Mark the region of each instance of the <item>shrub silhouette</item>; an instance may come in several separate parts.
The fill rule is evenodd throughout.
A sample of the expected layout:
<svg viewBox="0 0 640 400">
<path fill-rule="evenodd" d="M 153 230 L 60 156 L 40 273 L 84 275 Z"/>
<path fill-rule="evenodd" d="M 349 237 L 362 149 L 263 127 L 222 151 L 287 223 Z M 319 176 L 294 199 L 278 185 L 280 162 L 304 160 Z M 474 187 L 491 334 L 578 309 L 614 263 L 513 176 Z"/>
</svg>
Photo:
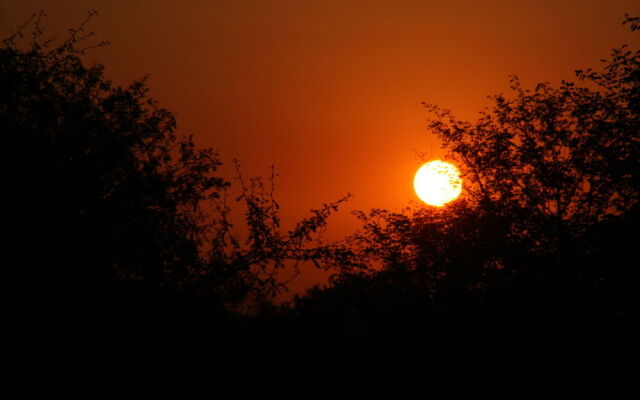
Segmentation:
<svg viewBox="0 0 640 400">
<path fill-rule="evenodd" d="M 238 318 L 235 312 L 250 304 L 266 303 L 273 294 L 286 288 L 278 273 L 285 268 L 297 269 L 302 262 L 314 263 L 319 267 L 349 264 L 350 251 L 335 244 L 317 242 L 329 217 L 346 198 L 322 206 L 288 232 L 282 232 L 273 191 L 260 179 L 242 180 L 239 200 L 246 210 L 247 241 L 242 241 L 229 221 L 228 182 L 217 174 L 219 155 L 211 148 L 198 148 L 190 136 L 177 136 L 175 116 L 149 98 L 145 79 L 118 88 L 105 78 L 103 65 L 84 66 L 81 57 L 86 50 L 108 44 L 104 42 L 90 43 L 92 35 L 85 28 L 93 13 L 61 43 L 44 40 L 40 23 L 44 13 L 36 14 L 0 47 L 0 131 L 4 134 L 8 171 L 5 187 L 8 201 L 6 230 L 10 238 L 8 255 L 11 287 L 16 307 L 28 306 L 30 319 L 46 318 L 59 325 L 61 317 L 74 324 L 86 317 L 116 325 L 169 327 L 194 325 L 218 329 Z"/>
<path fill-rule="evenodd" d="M 601 73 L 590 69 L 576 72 L 579 83 L 562 82 L 557 88 L 545 82 L 532 89 L 523 89 L 516 76 L 511 79 L 513 96 L 493 95 L 493 106 L 483 111 L 476 123 L 457 120 L 450 111 L 428 104 L 424 105 L 434 116 L 428 126 L 442 141 L 451 159 L 463 172 L 464 194 L 459 200 L 441 209 L 420 207 L 395 213 L 385 210 L 357 213 L 363 223 L 362 230 L 351 238 L 353 249 L 367 265 L 380 265 L 366 272 L 336 274 L 329 287 L 312 290 L 308 296 L 298 298 L 289 312 L 303 319 L 346 327 L 349 321 L 360 320 L 362 326 L 416 323 L 436 314 L 456 313 L 551 318 L 598 312 L 610 315 L 630 315 L 637 299 L 632 284 L 638 276 L 636 250 L 640 187 L 640 51 L 624 47 L 614 50 Z M 627 16 L 623 22 L 638 31 L 638 18 Z"/>
</svg>

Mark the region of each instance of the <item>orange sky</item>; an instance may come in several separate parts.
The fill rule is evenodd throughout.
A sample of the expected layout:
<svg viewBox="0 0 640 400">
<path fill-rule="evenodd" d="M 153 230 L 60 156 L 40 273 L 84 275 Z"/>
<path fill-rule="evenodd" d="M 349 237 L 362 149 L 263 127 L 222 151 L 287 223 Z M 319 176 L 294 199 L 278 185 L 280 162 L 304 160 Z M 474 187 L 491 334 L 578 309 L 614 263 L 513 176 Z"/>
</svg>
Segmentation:
<svg viewBox="0 0 640 400">
<path fill-rule="evenodd" d="M 268 167 L 274 163 L 280 175 L 277 191 L 286 224 L 308 211 L 351 191 L 356 196 L 333 221 L 329 234 L 335 238 L 355 227 L 349 210 L 377 207 L 397 209 L 417 199 L 412 188 L 412 178 L 420 163 L 417 152 L 441 156 L 438 143 L 425 129 L 427 116 L 420 102 L 431 102 L 450 109 L 462 118 L 474 118 L 478 110 L 489 103 L 485 96 L 508 89 L 508 74 L 518 74 L 525 84 L 573 78 L 575 69 L 593 66 L 614 47 L 639 40 L 620 24 L 625 12 L 640 15 L 638 0 L 432 1 L 268 0 L 203 1 L 106 0 L 100 1 L 41 0 L 0 0 L 0 37 L 5 37 L 32 13 L 44 8 L 48 15 L 45 26 L 51 34 L 61 35 L 70 27 L 76 26 L 91 7 L 101 15 L 90 25 L 100 40 L 109 40 L 112 46 L 92 51 L 87 60 L 105 63 L 107 76 L 119 85 L 148 74 L 152 97 L 177 115 L 180 132 L 193 134 L 200 145 L 217 147 L 225 164 L 222 173 L 231 175 L 231 159 L 240 159 L 244 175 L 269 175 Z"/>
</svg>

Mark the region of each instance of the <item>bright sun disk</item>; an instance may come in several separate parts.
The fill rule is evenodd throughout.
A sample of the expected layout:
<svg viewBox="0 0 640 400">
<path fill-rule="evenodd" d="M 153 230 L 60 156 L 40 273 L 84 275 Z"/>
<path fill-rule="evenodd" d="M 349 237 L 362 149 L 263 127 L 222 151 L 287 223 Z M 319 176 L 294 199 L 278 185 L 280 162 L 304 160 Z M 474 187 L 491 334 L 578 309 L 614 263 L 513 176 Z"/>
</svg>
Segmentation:
<svg viewBox="0 0 640 400">
<path fill-rule="evenodd" d="M 417 172 L 414 179 L 414 189 L 419 198 L 427 204 L 439 207 L 454 200 L 460 195 L 462 188 L 462 182 L 459 171 L 454 165 L 438 160 L 434 160 L 423 165 Z"/>
</svg>

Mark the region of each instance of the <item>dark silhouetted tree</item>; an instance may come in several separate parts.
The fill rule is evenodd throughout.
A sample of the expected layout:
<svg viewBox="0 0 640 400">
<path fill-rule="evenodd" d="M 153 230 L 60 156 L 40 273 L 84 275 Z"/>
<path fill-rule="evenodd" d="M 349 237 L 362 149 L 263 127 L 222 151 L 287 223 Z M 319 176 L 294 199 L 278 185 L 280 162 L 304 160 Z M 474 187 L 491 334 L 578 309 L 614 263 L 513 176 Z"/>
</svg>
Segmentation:
<svg viewBox="0 0 640 400">
<path fill-rule="evenodd" d="M 450 160 L 459 166 L 463 174 L 464 192 L 460 199 L 441 209 L 422 207 L 397 213 L 379 210 L 358 214 L 363 223 L 362 232 L 351 237 L 354 250 L 370 265 L 380 266 L 367 272 L 337 274 L 327 289 L 317 288 L 306 297 L 299 298 L 292 312 L 303 317 L 336 320 L 327 310 L 352 310 L 353 315 L 366 320 L 419 321 L 425 314 L 440 311 L 550 316 L 571 315 L 584 312 L 603 312 L 618 315 L 633 312 L 636 295 L 631 282 L 636 282 L 640 185 L 640 52 L 626 47 L 614 50 L 601 72 L 590 70 L 577 71 L 578 83 L 562 82 L 557 88 L 545 82 L 532 89 L 523 88 L 515 76 L 511 81 L 512 95 L 493 95 L 493 106 L 483 111 L 476 123 L 457 120 L 449 111 L 433 105 L 425 105 L 434 116 L 428 126 L 442 141 Z M 623 22 L 638 31 L 638 18 L 628 17 Z"/>
<path fill-rule="evenodd" d="M 101 307 L 113 314 L 131 314 L 131 320 L 182 318 L 189 313 L 200 313 L 194 320 L 207 321 L 250 301 L 265 302 L 284 286 L 277 272 L 305 261 L 325 268 L 335 264 L 347 264 L 348 251 L 334 244 L 317 241 L 329 216 L 343 200 L 325 205 L 288 232 L 282 232 L 272 191 L 266 191 L 261 179 L 242 183 L 241 205 L 246 206 L 247 242 L 240 240 L 229 221 L 228 182 L 216 174 L 221 161 L 213 149 L 197 147 L 190 136 L 177 136 L 175 116 L 149 98 L 145 79 L 120 88 L 105 79 L 103 65 L 85 66 L 81 58 L 87 49 L 104 46 L 106 42 L 90 43 L 92 34 L 86 31 L 86 23 L 96 14 L 92 11 L 87 19 L 61 43 L 44 39 L 40 24 L 44 13 L 36 14 L 0 47 L 0 130 L 5 140 L 5 198 L 8 202 L 4 230 L 10 239 L 6 265 L 17 306 L 28 304 L 50 316 L 60 311 L 76 315 L 98 315 Z"/>
</svg>

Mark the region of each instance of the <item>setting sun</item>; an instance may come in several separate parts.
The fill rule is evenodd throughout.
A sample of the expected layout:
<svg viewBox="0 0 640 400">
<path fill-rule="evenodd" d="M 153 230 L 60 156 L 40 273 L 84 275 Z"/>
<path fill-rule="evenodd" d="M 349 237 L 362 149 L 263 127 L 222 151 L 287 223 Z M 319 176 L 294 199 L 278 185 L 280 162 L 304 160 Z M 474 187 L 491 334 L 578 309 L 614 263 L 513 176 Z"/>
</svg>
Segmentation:
<svg viewBox="0 0 640 400">
<path fill-rule="evenodd" d="M 417 172 L 414 179 L 414 188 L 416 193 L 421 200 L 430 205 L 439 207 L 456 199 L 461 192 L 462 186 L 462 182 L 459 171 L 454 165 L 438 160 L 434 160 L 423 165 Z"/>
</svg>

